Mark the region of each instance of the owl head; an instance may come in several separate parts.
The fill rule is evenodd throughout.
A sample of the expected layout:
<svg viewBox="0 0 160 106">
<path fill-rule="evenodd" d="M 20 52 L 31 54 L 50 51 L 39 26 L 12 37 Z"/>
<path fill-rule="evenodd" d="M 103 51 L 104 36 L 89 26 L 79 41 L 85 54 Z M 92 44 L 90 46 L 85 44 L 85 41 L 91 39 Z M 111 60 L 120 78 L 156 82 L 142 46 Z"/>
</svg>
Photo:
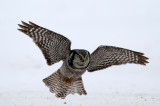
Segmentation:
<svg viewBox="0 0 160 106">
<path fill-rule="evenodd" d="M 68 62 L 71 67 L 75 69 L 80 69 L 87 68 L 88 65 L 90 61 L 90 54 L 87 50 L 77 49 L 73 49 L 75 50 L 71 50 L 69 57 Z"/>
</svg>

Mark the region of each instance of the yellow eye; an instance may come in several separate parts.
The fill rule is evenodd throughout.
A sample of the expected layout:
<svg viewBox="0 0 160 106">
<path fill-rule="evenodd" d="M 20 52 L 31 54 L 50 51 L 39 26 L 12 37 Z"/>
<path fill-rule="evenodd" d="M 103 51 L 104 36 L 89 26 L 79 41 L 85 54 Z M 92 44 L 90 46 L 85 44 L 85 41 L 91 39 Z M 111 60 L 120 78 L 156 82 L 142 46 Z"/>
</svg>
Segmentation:
<svg viewBox="0 0 160 106">
<path fill-rule="evenodd" d="M 77 57 L 80 59 L 82 59 L 82 57 L 80 56 Z"/>
</svg>

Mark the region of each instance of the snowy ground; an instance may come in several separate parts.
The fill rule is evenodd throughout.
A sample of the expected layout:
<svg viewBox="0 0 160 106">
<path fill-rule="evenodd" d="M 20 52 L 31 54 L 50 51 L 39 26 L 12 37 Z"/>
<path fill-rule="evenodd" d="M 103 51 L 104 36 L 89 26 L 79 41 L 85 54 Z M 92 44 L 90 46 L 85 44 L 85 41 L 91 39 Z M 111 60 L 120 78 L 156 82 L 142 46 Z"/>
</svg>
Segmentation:
<svg viewBox="0 0 160 106">
<path fill-rule="evenodd" d="M 0 81 L 0 106 L 57 106 L 61 105 L 72 106 L 160 106 L 160 85 L 156 82 L 160 81 L 159 73 L 151 73 L 150 71 L 146 71 L 145 67 L 141 66 L 131 65 L 125 65 L 117 67 L 113 67 L 108 69 L 93 73 L 86 72 L 83 76 L 84 85 L 88 94 L 85 96 L 80 96 L 77 94 L 73 95 L 69 95 L 66 99 L 59 99 L 54 96 L 54 94 L 50 93 L 48 89 L 41 80 L 49 75 L 53 72 L 53 68 L 58 67 L 62 64 L 60 63 L 52 67 L 45 66 L 41 67 L 42 66 L 34 64 L 34 67 L 32 63 L 27 65 L 21 65 L 21 67 L 18 67 L 10 65 L 7 69 L 4 64 L 4 67 L 0 67 L 2 68 L 0 76 L 1 80 Z M 126 67 L 130 69 L 134 68 L 136 70 L 124 70 L 125 66 Z M 143 69 L 144 71 L 140 71 L 137 69 Z M 24 67 L 24 70 L 20 69 Z M 12 68 L 15 71 L 11 71 Z M 30 68 L 27 69 L 28 65 Z"/>
<path fill-rule="evenodd" d="M 73 106 L 159 106 L 160 104 L 160 95 L 156 94 L 136 94 L 110 93 L 102 93 L 104 94 L 98 93 L 91 93 L 86 96 L 82 96 L 76 95 L 67 97 L 65 100 L 62 100 L 58 99 L 53 95 L 48 92 L 42 91 L 23 91 L 19 92 L 5 92 L 0 94 L 0 100 L 1 106 L 58 106 L 62 105 Z"/>
</svg>

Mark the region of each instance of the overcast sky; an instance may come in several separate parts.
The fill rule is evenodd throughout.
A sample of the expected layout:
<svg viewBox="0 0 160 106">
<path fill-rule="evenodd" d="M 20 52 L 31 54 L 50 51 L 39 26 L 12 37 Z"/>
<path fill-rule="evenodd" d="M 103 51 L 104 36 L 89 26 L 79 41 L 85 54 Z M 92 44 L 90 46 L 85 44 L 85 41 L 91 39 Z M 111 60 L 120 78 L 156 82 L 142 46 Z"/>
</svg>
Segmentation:
<svg viewBox="0 0 160 106">
<path fill-rule="evenodd" d="M 32 41 L 31 39 L 22 33 L 17 31 L 18 25 L 22 20 L 27 22 L 31 21 L 39 25 L 52 30 L 61 34 L 69 38 L 72 42 L 72 49 L 86 49 L 91 52 L 95 50 L 99 45 L 109 45 L 127 48 L 133 50 L 143 52 L 146 56 L 150 58 L 148 66 L 141 69 L 145 70 L 149 70 L 160 73 L 160 64 L 159 66 L 160 52 L 160 0 L 78 0 L 80 1 L 74 0 L 1 0 L 0 3 L 0 49 L 0 71 L 2 66 L 12 65 L 16 67 L 20 67 L 22 65 L 28 65 L 25 67 L 30 67 L 38 64 L 46 66 L 46 62 L 42 54 L 36 45 Z M 129 69 L 129 66 L 124 67 Z"/>
</svg>

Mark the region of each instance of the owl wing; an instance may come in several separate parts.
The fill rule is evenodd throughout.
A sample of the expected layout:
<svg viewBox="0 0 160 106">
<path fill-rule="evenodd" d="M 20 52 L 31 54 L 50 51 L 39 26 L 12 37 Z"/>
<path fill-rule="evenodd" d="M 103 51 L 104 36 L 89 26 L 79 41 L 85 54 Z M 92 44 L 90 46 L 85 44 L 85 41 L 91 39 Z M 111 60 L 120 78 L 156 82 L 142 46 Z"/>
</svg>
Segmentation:
<svg viewBox="0 0 160 106">
<path fill-rule="evenodd" d="M 96 71 L 102 69 L 109 67 L 113 65 L 119 65 L 129 63 L 133 63 L 137 64 L 146 65 L 146 63 L 148 63 L 147 59 L 149 58 L 145 57 L 143 53 L 138 52 L 122 48 L 110 46 L 99 46 L 91 55 L 91 60 L 89 65 L 87 69 L 90 72 Z"/>
<path fill-rule="evenodd" d="M 18 24 L 21 29 L 17 29 L 20 31 L 24 33 L 33 39 L 33 40 L 36 44 L 41 50 L 46 60 L 48 65 L 51 65 L 55 63 L 60 61 L 61 60 L 65 59 L 68 54 L 69 54 L 70 50 L 71 41 L 65 37 L 64 36 L 52 31 L 45 28 L 39 26 L 31 22 L 29 22 L 29 24 L 22 21 L 22 25 Z"/>
</svg>

